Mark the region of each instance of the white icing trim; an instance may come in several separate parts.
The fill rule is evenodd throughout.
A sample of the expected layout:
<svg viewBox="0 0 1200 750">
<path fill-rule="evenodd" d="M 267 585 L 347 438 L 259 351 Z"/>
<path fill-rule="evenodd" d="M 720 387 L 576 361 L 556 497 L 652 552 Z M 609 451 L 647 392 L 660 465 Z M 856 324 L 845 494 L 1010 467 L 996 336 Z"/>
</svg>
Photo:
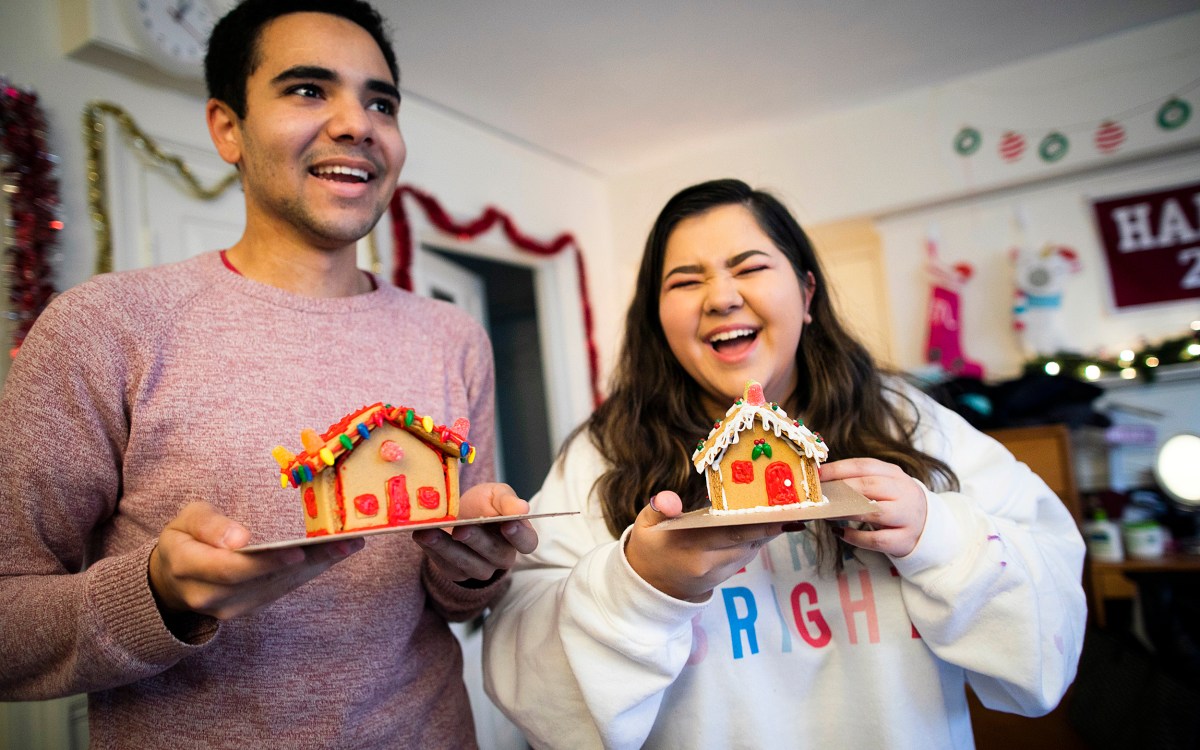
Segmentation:
<svg viewBox="0 0 1200 750">
<path fill-rule="evenodd" d="M 749 508 L 722 510 L 714 507 L 710 509 L 710 514 L 715 515 L 728 515 L 770 512 L 822 506 L 830 502 L 827 497 L 823 496 L 821 502 L 805 501 L 783 505 L 763 506 L 757 506 Z"/>
<path fill-rule="evenodd" d="M 728 447 L 739 442 L 740 432 L 753 427 L 756 415 L 761 419 L 764 431 L 773 432 L 776 437 L 786 436 L 789 440 L 789 446 L 798 453 L 820 462 L 827 458 L 828 450 L 823 441 L 818 443 L 815 434 L 802 425 L 793 425 L 784 409 L 774 410 L 767 406 L 757 406 L 744 402 L 730 407 L 720 427 L 711 432 L 705 442 L 716 437 L 708 451 L 693 459 L 694 465 L 698 473 L 702 473 L 708 466 L 718 464 Z"/>
</svg>

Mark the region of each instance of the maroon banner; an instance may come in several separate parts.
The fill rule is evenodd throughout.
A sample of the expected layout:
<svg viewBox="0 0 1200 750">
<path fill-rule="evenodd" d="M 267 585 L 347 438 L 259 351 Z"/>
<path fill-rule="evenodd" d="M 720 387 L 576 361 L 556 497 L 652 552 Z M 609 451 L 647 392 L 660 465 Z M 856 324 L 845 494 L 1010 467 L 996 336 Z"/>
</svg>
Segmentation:
<svg viewBox="0 0 1200 750">
<path fill-rule="evenodd" d="M 1094 201 L 1093 207 L 1108 263 L 1115 304 L 1117 308 L 1200 297 L 1200 182 L 1163 190 Z"/>
</svg>

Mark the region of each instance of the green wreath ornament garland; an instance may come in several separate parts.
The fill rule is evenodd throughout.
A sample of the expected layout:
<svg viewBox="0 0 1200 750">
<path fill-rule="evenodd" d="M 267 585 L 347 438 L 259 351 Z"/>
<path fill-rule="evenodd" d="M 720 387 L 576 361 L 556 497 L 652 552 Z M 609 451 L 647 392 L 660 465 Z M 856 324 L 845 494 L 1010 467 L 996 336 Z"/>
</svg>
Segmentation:
<svg viewBox="0 0 1200 750">
<path fill-rule="evenodd" d="M 982 146 L 982 138 L 980 133 L 977 129 L 970 127 L 964 127 L 957 134 L 954 140 L 954 148 L 957 153 L 962 156 L 969 156 L 975 153 Z"/>
<path fill-rule="evenodd" d="M 1156 122 L 1162 130 L 1175 130 L 1187 123 L 1191 115 L 1191 107 L 1186 101 L 1176 98 L 1171 98 L 1157 111 Z"/>
<path fill-rule="evenodd" d="M 1038 153 L 1041 159 L 1048 163 L 1053 163 L 1063 158 L 1067 153 L 1069 149 L 1069 140 L 1064 134 L 1058 131 L 1053 131 L 1045 136 L 1041 141 L 1038 147 Z"/>
</svg>

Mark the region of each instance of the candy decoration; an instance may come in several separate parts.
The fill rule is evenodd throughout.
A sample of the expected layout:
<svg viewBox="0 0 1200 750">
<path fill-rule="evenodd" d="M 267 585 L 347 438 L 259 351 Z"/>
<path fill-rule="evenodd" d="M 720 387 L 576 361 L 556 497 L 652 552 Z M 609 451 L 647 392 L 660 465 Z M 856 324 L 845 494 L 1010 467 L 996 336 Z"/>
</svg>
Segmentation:
<svg viewBox="0 0 1200 750">
<path fill-rule="evenodd" d="M 349 436 L 345 434 L 341 434 L 339 437 L 339 441 L 340 443 L 346 451 L 352 450 L 354 446 Z"/>
<path fill-rule="evenodd" d="M 982 143 L 982 139 L 979 131 L 971 127 L 963 127 L 954 138 L 954 150 L 961 156 L 969 156 L 973 154 L 978 150 Z"/>
<path fill-rule="evenodd" d="M 765 405 L 765 399 L 761 384 L 752 381 L 748 382 L 744 390 L 744 397 L 749 404 L 759 406 Z"/>
<path fill-rule="evenodd" d="M 285 448 L 285 447 L 281 445 L 275 447 L 272 451 L 272 455 L 280 465 L 281 469 L 285 469 L 295 459 L 295 455 Z"/>
<path fill-rule="evenodd" d="M 475 460 L 476 454 L 476 450 L 474 446 L 472 446 L 469 453 L 467 457 L 467 464 L 473 464 Z"/>
<path fill-rule="evenodd" d="M 288 475 L 285 473 L 281 473 L 280 478 L 281 488 L 287 488 L 290 484 Z"/>
<path fill-rule="evenodd" d="M 1065 135 L 1057 131 L 1053 131 L 1045 136 L 1040 143 L 1038 147 L 1038 153 L 1040 158 L 1047 163 L 1052 163 L 1059 160 L 1065 156 L 1069 148 L 1069 142 Z"/>
<path fill-rule="evenodd" d="M 452 431 L 465 440 L 468 436 L 470 428 L 470 423 L 468 419 L 460 417 L 453 422 Z"/>
<path fill-rule="evenodd" d="M 384 460 L 390 462 L 400 461 L 404 456 L 403 448 L 392 440 L 385 440 L 380 447 L 380 457 Z"/>
<path fill-rule="evenodd" d="M 1118 123 L 1107 119 L 1099 125 L 1094 137 L 1095 148 L 1102 153 L 1112 153 L 1119 149 L 1125 139 L 1125 129 Z"/>
<path fill-rule="evenodd" d="M 307 452 L 315 454 L 325 445 L 325 441 L 320 437 L 316 431 L 310 428 L 302 430 L 300 436 L 302 444 Z"/>
<path fill-rule="evenodd" d="M 1020 159 L 1025 149 L 1025 140 L 1022 135 L 1014 131 L 1006 131 L 1002 136 L 999 143 L 999 154 L 1004 161 L 1014 162 Z"/>
<path fill-rule="evenodd" d="M 361 437 L 365 440 L 370 437 L 370 433 L 369 429 L 365 424 L 360 422 L 357 426 L 357 431 Z"/>
<path fill-rule="evenodd" d="M 1185 101 L 1174 97 L 1165 103 L 1158 111 L 1156 118 L 1157 125 L 1164 130 L 1175 130 L 1186 124 L 1190 118 L 1191 112 L 1191 106 Z"/>
<path fill-rule="evenodd" d="M 465 440 L 460 447 L 460 457 L 464 459 L 468 456 L 471 450 L 471 446 Z"/>
<path fill-rule="evenodd" d="M 421 425 L 425 432 L 430 433 L 433 431 L 434 423 L 432 417 L 428 416 L 421 417 Z"/>
<path fill-rule="evenodd" d="M 404 422 L 405 426 L 412 426 L 415 418 L 415 412 L 411 409 L 406 409 L 404 417 Z"/>
<path fill-rule="evenodd" d="M 332 451 L 328 447 L 324 447 L 319 451 L 319 455 L 326 465 L 331 466 L 334 464 L 335 460 Z"/>
</svg>

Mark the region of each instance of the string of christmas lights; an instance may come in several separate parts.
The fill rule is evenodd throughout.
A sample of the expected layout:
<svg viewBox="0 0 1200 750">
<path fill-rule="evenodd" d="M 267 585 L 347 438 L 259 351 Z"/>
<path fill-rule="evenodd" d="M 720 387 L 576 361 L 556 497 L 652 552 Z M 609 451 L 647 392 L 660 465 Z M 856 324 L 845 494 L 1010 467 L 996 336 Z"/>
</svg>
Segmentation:
<svg viewBox="0 0 1200 750">
<path fill-rule="evenodd" d="M 1062 352 L 1052 357 L 1040 357 L 1027 361 L 1024 368 L 1026 374 L 1043 372 L 1050 375 L 1061 375 L 1087 381 L 1117 378 L 1124 380 L 1140 379 L 1146 382 L 1153 382 L 1164 367 L 1193 363 L 1200 365 L 1200 319 L 1191 323 L 1190 330 L 1181 335 L 1165 339 L 1156 343 L 1144 345 L 1140 350 L 1126 349 L 1118 353 L 1117 357 L 1090 356 L 1074 353 Z"/>
</svg>

